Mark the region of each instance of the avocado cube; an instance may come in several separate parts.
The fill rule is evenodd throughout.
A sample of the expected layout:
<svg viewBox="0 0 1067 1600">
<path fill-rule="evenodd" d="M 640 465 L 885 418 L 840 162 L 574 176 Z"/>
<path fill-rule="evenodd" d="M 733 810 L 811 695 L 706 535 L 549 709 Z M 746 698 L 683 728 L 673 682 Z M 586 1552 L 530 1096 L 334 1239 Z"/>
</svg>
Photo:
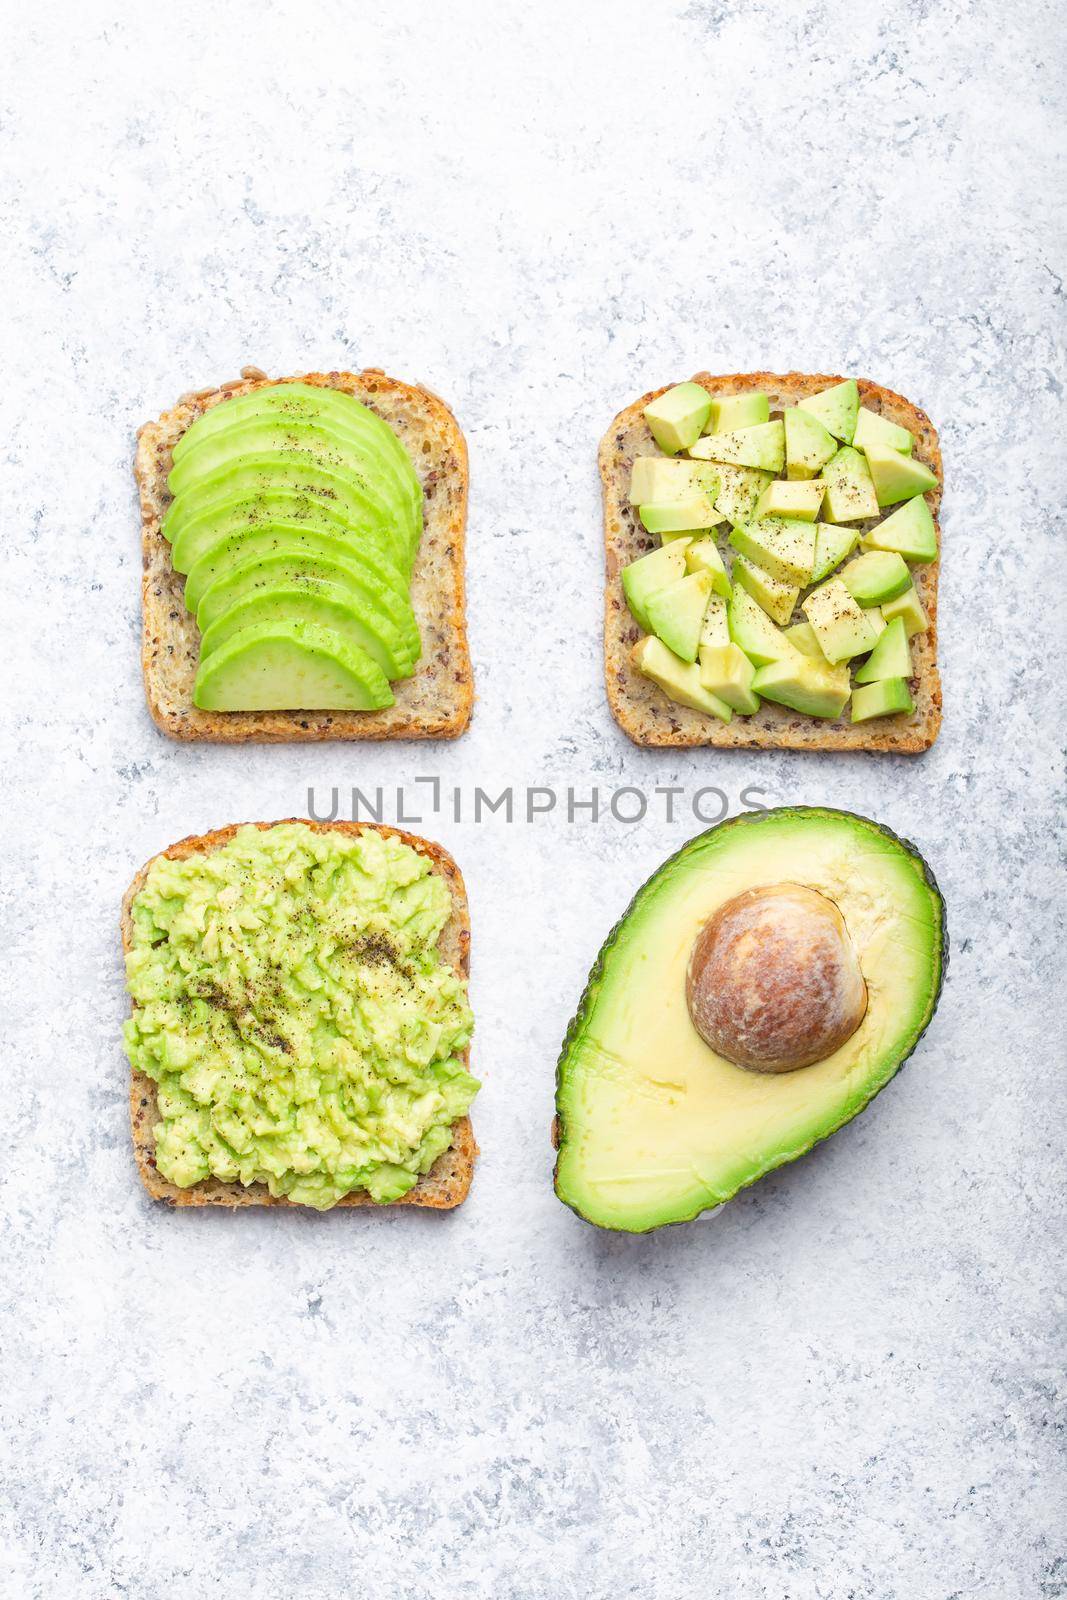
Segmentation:
<svg viewBox="0 0 1067 1600">
<path fill-rule="evenodd" d="M 877 641 L 878 632 L 839 578 L 834 578 L 809 594 L 802 604 L 802 608 L 816 635 L 827 661 L 835 664 L 871 650 Z"/>
<path fill-rule="evenodd" d="M 736 644 L 730 642 L 719 648 L 702 648 L 700 652 L 700 672 L 703 686 L 724 701 L 736 712 L 749 715 L 757 711 L 760 703 L 752 688 L 755 669 L 749 659 Z"/>
<path fill-rule="evenodd" d="M 700 529 L 674 530 L 667 529 L 662 531 L 659 535 L 661 545 L 667 545 L 675 541 L 685 540 L 686 548 L 695 538 L 703 537 L 705 530 Z"/>
<path fill-rule="evenodd" d="M 862 608 L 864 614 L 875 633 L 876 638 L 880 638 L 887 625 L 884 618 L 880 606 Z"/>
<path fill-rule="evenodd" d="M 709 599 L 701 630 L 698 652 L 706 648 L 717 648 L 730 642 L 727 600 L 713 592 Z"/>
<path fill-rule="evenodd" d="M 851 444 L 856 448 L 865 451 L 869 445 L 891 449 L 910 456 L 913 448 L 913 436 L 908 430 L 889 421 L 879 414 L 861 406 Z"/>
<path fill-rule="evenodd" d="M 718 434 L 735 431 L 767 422 L 770 417 L 769 398 L 764 392 L 753 392 L 712 398 L 711 410 L 705 432 Z"/>
<path fill-rule="evenodd" d="M 855 683 L 864 684 L 891 678 L 909 679 L 912 675 L 913 669 L 907 635 L 903 618 L 898 616 L 890 621 L 877 641 L 867 661 L 856 670 Z"/>
<path fill-rule="evenodd" d="M 816 583 L 829 575 L 834 569 L 854 548 L 859 537 L 858 531 L 828 523 L 818 523 L 816 529 L 815 557 L 810 582 Z"/>
<path fill-rule="evenodd" d="M 863 607 L 876 606 L 903 593 L 911 584 L 909 569 L 901 556 L 895 552 L 867 552 L 850 561 L 842 568 L 839 577 L 856 601 Z"/>
<path fill-rule="evenodd" d="M 863 722 L 878 717 L 912 712 L 915 708 L 906 680 L 902 677 L 880 679 L 855 689 L 853 696 L 851 719 L 853 723 Z"/>
<path fill-rule="evenodd" d="M 690 447 L 690 455 L 697 458 L 762 470 L 775 474 L 783 469 L 785 461 L 784 423 L 779 419 L 725 433 L 708 435 Z"/>
<path fill-rule="evenodd" d="M 825 485 L 818 479 L 794 482 L 777 479 L 772 481 L 762 493 L 756 507 L 756 518 L 773 515 L 777 515 L 815 523 L 825 493 Z"/>
<path fill-rule="evenodd" d="M 867 459 L 861 453 L 850 447 L 841 447 L 824 469 L 822 478 L 826 486 L 824 508 L 832 523 L 848 522 L 878 516 L 879 506 Z"/>
<path fill-rule="evenodd" d="M 798 650 L 803 654 L 813 658 L 825 665 L 829 665 L 816 635 L 810 623 L 804 621 L 792 625 L 784 629 L 784 637 Z"/>
<path fill-rule="evenodd" d="M 698 572 L 687 575 L 651 595 L 644 606 L 653 632 L 684 662 L 696 661 L 702 623 L 712 588 L 712 580 L 707 572 Z"/>
<path fill-rule="evenodd" d="M 727 610 L 730 637 L 757 667 L 772 661 L 790 657 L 795 653 L 794 648 L 752 597 L 739 584 L 735 584 Z"/>
<path fill-rule="evenodd" d="M 708 419 L 711 407 L 711 398 L 701 386 L 690 381 L 669 389 L 645 407 L 644 414 L 657 445 L 669 456 L 696 443 Z"/>
<path fill-rule="evenodd" d="M 622 586 L 628 606 L 635 619 L 646 632 L 652 632 L 646 609 L 647 602 L 653 593 L 686 575 L 685 558 L 688 540 L 679 540 L 639 558 L 621 571 Z"/>
<path fill-rule="evenodd" d="M 707 495 L 700 493 L 691 493 L 684 498 L 671 502 L 656 504 L 641 504 L 638 508 L 639 519 L 648 531 L 661 534 L 668 531 L 704 531 L 718 521 L 713 502 Z"/>
<path fill-rule="evenodd" d="M 913 584 L 904 593 L 883 605 L 881 609 L 884 621 L 889 624 L 895 617 L 900 617 L 903 621 L 908 638 L 924 632 L 929 628 L 929 621 Z"/>
<path fill-rule="evenodd" d="M 814 525 L 795 519 L 770 517 L 734 528 L 729 541 L 732 547 L 773 576 L 787 583 L 806 585 L 810 580 L 814 561 L 816 534 Z"/>
<path fill-rule="evenodd" d="M 637 671 L 658 685 L 672 701 L 716 717 L 727 723 L 732 719 L 732 707 L 703 687 L 699 666 L 680 661 L 658 638 L 647 636 L 635 645 L 631 653 L 631 661 Z"/>
<path fill-rule="evenodd" d="M 935 560 L 938 552 L 936 527 L 933 516 L 925 499 L 920 495 L 908 500 L 878 524 L 862 535 L 861 543 L 865 550 L 895 551 L 906 560 L 921 563 Z"/>
<path fill-rule="evenodd" d="M 937 475 L 920 462 L 903 455 L 898 451 L 881 446 L 868 445 L 865 452 L 879 508 L 889 506 L 925 493 L 938 487 Z"/>
<path fill-rule="evenodd" d="M 726 599 L 730 598 L 731 586 L 729 577 L 714 538 L 706 537 L 693 540 L 686 552 L 686 564 L 688 572 L 706 571 L 712 579 L 712 588 L 714 593 Z"/>
<path fill-rule="evenodd" d="M 629 496 L 631 504 L 666 504 L 685 499 L 690 495 L 704 493 L 713 501 L 718 492 L 719 482 L 718 474 L 713 464 L 658 456 L 638 456 L 632 464 Z"/>
<path fill-rule="evenodd" d="M 754 692 L 768 699 L 810 716 L 831 719 L 839 717 L 848 703 L 851 687 L 848 670 L 822 665 L 812 658 L 795 652 L 792 657 L 760 667 L 755 674 L 752 685 Z"/>
<path fill-rule="evenodd" d="M 755 507 L 760 495 L 768 484 L 773 481 L 771 474 L 753 469 L 720 464 L 716 467 L 720 480 L 720 487 L 715 499 L 716 509 L 732 524 L 747 523 L 754 517 Z"/>
<path fill-rule="evenodd" d="M 789 622 L 799 596 L 799 588 L 782 581 L 741 555 L 736 555 L 733 564 L 733 581 L 742 585 L 774 622 L 782 626 Z"/>
<path fill-rule="evenodd" d="M 787 480 L 804 481 L 813 479 L 836 453 L 837 441 L 816 417 L 798 407 L 790 407 L 783 413 L 783 420 L 785 439 Z"/>
<path fill-rule="evenodd" d="M 798 402 L 798 408 L 812 415 L 823 424 L 829 433 L 846 445 L 852 444 L 859 411 L 859 399 L 858 386 L 854 380 L 846 380 Z"/>
</svg>

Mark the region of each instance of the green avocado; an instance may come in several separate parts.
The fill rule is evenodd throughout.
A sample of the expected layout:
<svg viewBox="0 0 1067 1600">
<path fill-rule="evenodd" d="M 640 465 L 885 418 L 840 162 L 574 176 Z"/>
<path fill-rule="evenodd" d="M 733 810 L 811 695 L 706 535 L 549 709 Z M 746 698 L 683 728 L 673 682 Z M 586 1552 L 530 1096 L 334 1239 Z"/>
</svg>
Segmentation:
<svg viewBox="0 0 1067 1600">
<path fill-rule="evenodd" d="M 652 594 L 647 600 L 646 609 L 652 632 L 681 660 L 690 663 L 696 661 L 703 620 L 712 591 L 712 577 L 706 571 L 690 573 Z"/>
<path fill-rule="evenodd" d="M 864 549 L 895 551 L 909 561 L 925 563 L 937 558 L 937 533 L 933 516 L 924 497 L 917 496 L 908 500 L 892 513 L 862 535 L 861 543 Z"/>
<path fill-rule="evenodd" d="M 628 564 L 621 572 L 621 582 L 626 600 L 632 615 L 646 632 L 653 632 L 647 609 L 648 600 L 656 591 L 682 578 L 686 572 L 686 553 L 689 543 L 688 539 L 678 539 Z"/>
<path fill-rule="evenodd" d="M 868 444 L 864 453 L 868 463 L 879 507 L 890 506 L 936 489 L 938 485 L 937 475 L 923 464 L 888 447 Z"/>
<path fill-rule="evenodd" d="M 701 386 L 692 382 L 685 382 L 666 391 L 644 408 L 644 415 L 658 447 L 666 454 L 672 455 L 696 443 L 708 419 L 711 408 L 711 398 Z"/>
<path fill-rule="evenodd" d="M 427 858 L 400 839 L 369 829 L 352 835 L 291 822 L 264 829 L 243 826 L 220 848 L 181 859 L 155 858 L 132 905 L 132 939 L 126 959 L 127 986 L 134 1006 L 123 1032 L 130 1064 L 156 1082 L 155 1162 L 162 1177 L 183 1189 L 208 1179 L 266 1185 L 271 1195 L 323 1210 L 357 1190 L 381 1204 L 401 1198 L 452 1144 L 454 1124 L 468 1112 L 479 1085 L 463 1064 L 473 1025 L 464 982 L 437 948 L 453 908 L 448 886 Z"/>
<path fill-rule="evenodd" d="M 786 457 L 786 472 L 788 481 L 802 481 L 814 479 L 837 451 L 837 441 L 816 417 L 798 407 L 789 407 L 783 414 Z"/>
<path fill-rule="evenodd" d="M 913 673 L 913 666 L 904 619 L 897 615 L 886 624 L 867 660 L 855 673 L 855 683 L 862 685 L 889 678 L 909 679 Z"/>
<path fill-rule="evenodd" d="M 639 640 L 631 653 L 631 660 L 637 671 L 661 688 L 671 701 L 714 716 L 727 723 L 732 719 L 732 708 L 703 685 L 700 668 L 696 663 L 684 662 L 657 637 L 650 635 Z"/>
<path fill-rule="evenodd" d="M 806 585 L 810 582 L 814 562 L 817 533 L 815 525 L 799 519 L 769 516 L 752 523 L 735 527 L 729 541 L 733 548 L 776 578 L 787 584 Z"/>
<path fill-rule="evenodd" d="M 753 597 L 752 598 L 740 583 L 734 585 L 728 608 L 728 622 L 730 637 L 757 667 L 793 655 L 794 648 Z"/>
<path fill-rule="evenodd" d="M 886 715 L 909 714 L 915 709 L 907 682 L 903 677 L 880 679 L 857 688 L 853 696 L 851 720 L 855 724 Z"/>
<path fill-rule="evenodd" d="M 776 577 L 738 553 L 733 560 L 733 581 L 743 587 L 774 622 L 781 626 L 788 625 L 799 596 L 799 587 Z"/>
<path fill-rule="evenodd" d="M 881 630 L 878 625 L 853 598 L 839 578 L 834 578 L 812 591 L 802 603 L 802 609 L 816 636 L 827 662 L 836 664 L 873 649 Z"/>
<path fill-rule="evenodd" d="M 366 537 L 349 537 L 343 524 L 326 522 L 319 525 L 268 520 L 260 522 L 239 521 L 199 553 L 186 574 L 185 597 L 187 608 L 195 613 L 206 587 L 235 565 L 268 555 L 308 553 L 355 564 L 368 570 L 389 590 L 395 604 L 406 610 L 408 606 L 408 585 L 388 558 Z"/>
<path fill-rule="evenodd" d="M 395 703 L 386 674 L 365 650 L 348 642 L 332 630 L 307 621 L 291 619 L 259 621 L 234 634 L 210 654 L 201 656 L 193 690 L 193 703 L 200 709 L 218 711 L 296 710 L 377 710 Z"/>
<path fill-rule="evenodd" d="M 785 463 L 785 440 L 783 422 L 778 419 L 724 433 L 708 434 L 690 448 L 691 457 L 773 473 L 781 472 Z"/>
<path fill-rule="evenodd" d="M 869 445 L 876 447 L 883 446 L 911 456 L 914 440 L 910 431 L 891 422 L 880 414 L 860 406 L 852 443 L 855 448 L 865 451 Z"/>
<path fill-rule="evenodd" d="M 839 668 L 798 651 L 794 656 L 774 661 L 756 670 L 752 686 L 754 691 L 762 697 L 807 715 L 831 720 L 839 717 L 850 699 L 851 687 L 848 667 Z"/>
<path fill-rule="evenodd" d="M 855 380 L 846 380 L 808 397 L 798 402 L 798 408 L 819 420 L 829 433 L 846 445 L 852 443 L 860 409 L 858 386 Z"/>
<path fill-rule="evenodd" d="M 877 606 L 902 594 L 911 584 L 909 569 L 901 556 L 895 552 L 869 551 L 855 558 L 844 566 L 837 575 L 861 607 Z"/>
<path fill-rule="evenodd" d="M 824 510 L 831 523 L 838 524 L 874 517 L 879 514 L 879 505 L 867 458 L 852 447 L 841 447 L 824 469 L 822 476 L 826 486 L 824 501 Z"/>
<path fill-rule="evenodd" d="M 411 676 L 414 666 L 397 672 L 398 661 L 387 630 L 383 638 L 382 620 L 376 609 L 349 587 L 326 581 L 313 583 L 305 576 L 300 580 L 256 590 L 226 608 L 206 630 L 201 639 L 200 656 L 202 662 L 236 633 L 263 622 L 305 622 L 328 629 L 340 639 L 364 652 L 374 661 L 386 680 Z"/>
<path fill-rule="evenodd" d="M 644 885 L 603 946 L 564 1042 L 557 1073 L 555 1191 L 583 1219 L 602 1227 L 636 1233 L 688 1220 L 731 1199 L 741 1189 L 802 1154 L 856 1116 L 889 1081 L 914 1049 L 935 1012 L 947 954 L 943 901 L 918 851 L 868 819 L 837 811 L 796 806 L 732 818 L 691 841 Z M 691 1021 L 686 998 L 687 969 L 695 941 L 715 912 L 746 890 L 778 885 L 799 885 L 830 901 L 839 913 L 867 987 L 866 1013 L 846 1042 L 824 1059 L 792 1071 L 758 1072 L 736 1066 L 705 1043 Z"/>
</svg>

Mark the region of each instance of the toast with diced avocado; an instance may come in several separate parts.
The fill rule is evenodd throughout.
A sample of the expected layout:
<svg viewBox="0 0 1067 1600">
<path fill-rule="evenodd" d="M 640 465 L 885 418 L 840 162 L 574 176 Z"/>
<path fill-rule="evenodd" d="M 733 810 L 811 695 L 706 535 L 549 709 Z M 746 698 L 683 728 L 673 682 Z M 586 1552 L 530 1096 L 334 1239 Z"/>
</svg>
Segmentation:
<svg viewBox="0 0 1067 1600">
<path fill-rule="evenodd" d="M 149 710 L 158 727 L 177 740 L 221 742 L 452 738 L 463 732 L 471 716 L 474 687 L 465 624 L 464 551 L 468 477 L 466 441 L 448 406 L 422 386 L 402 383 L 375 369 L 270 379 L 256 368 L 244 368 L 242 379 L 184 396 L 171 410 L 139 430 L 135 464 L 142 514 L 143 592 L 142 662 Z M 324 579 L 310 566 L 349 544 L 358 529 L 360 575 L 340 577 L 352 587 L 355 605 L 369 601 L 386 629 L 399 630 L 417 662 L 386 661 L 386 685 L 373 658 L 349 637 L 338 649 L 311 651 L 300 634 L 282 650 L 250 630 L 228 645 L 228 655 L 201 678 L 201 630 L 195 608 L 209 611 L 222 590 L 243 576 L 245 591 L 266 599 L 266 619 L 292 631 L 292 599 L 275 618 L 269 575 L 262 569 L 274 548 L 307 564 L 309 591 L 317 594 Z M 353 436 L 344 401 L 312 402 L 320 417 L 292 419 L 280 412 L 248 417 L 258 393 L 285 385 L 359 400 L 369 433 L 359 436 L 355 473 L 345 464 Z M 241 402 L 227 436 L 202 420 L 229 402 Z M 304 697 L 317 701 L 318 709 L 268 709 Z M 240 474 L 229 464 L 235 452 L 243 451 Z"/>
<path fill-rule="evenodd" d="M 462 874 L 450 854 L 438 845 L 389 826 L 340 822 L 323 823 L 289 818 L 284 822 L 233 825 L 181 840 L 148 862 L 137 874 L 122 900 L 121 929 L 123 951 L 128 957 L 135 944 L 134 904 L 157 862 L 180 862 L 217 851 L 230 844 L 244 826 L 264 832 L 294 824 L 318 834 L 339 834 L 351 840 L 367 833 L 401 842 L 429 861 L 431 872 L 445 882 L 451 901 L 451 912 L 436 945 L 442 960 L 464 984 L 469 972 L 470 923 L 468 904 Z M 175 1206 L 268 1206 L 297 1204 L 284 1195 L 274 1196 L 262 1181 L 249 1184 L 209 1177 L 185 1187 L 165 1179 L 157 1168 L 155 1127 L 159 1118 L 156 1080 L 136 1068 L 131 1072 L 130 1107 L 134 1150 L 141 1179 L 150 1196 Z M 452 1125 L 450 1145 L 407 1192 L 385 1204 L 450 1209 L 463 1202 L 469 1190 L 478 1151 L 469 1117 L 463 1116 Z M 339 1208 L 376 1204 L 365 1190 L 353 1190 L 334 1202 Z M 372 963 L 380 957 L 371 935 L 369 956 Z M 463 1068 L 469 1068 L 469 1045 L 461 1056 Z M 211 984 L 205 980 L 205 991 L 210 999 Z"/>
<path fill-rule="evenodd" d="M 600 444 L 599 466 L 603 489 L 606 570 L 604 647 L 607 696 L 615 720 L 636 744 L 657 747 L 715 747 L 922 752 L 934 742 L 941 722 L 941 690 L 937 662 L 937 596 L 940 550 L 938 518 L 942 489 L 942 461 L 937 432 L 926 415 L 905 398 L 873 382 L 824 375 L 755 373 L 719 376 L 700 373 L 677 389 L 687 404 L 660 404 L 670 387 L 646 394 L 618 413 Z M 837 568 L 855 549 L 896 551 L 910 564 L 912 587 L 888 606 L 909 608 L 913 710 L 852 722 L 847 703 L 838 716 L 806 714 L 761 694 L 758 710 L 724 721 L 672 697 L 659 680 L 642 673 L 639 646 L 645 626 L 628 603 L 623 571 L 669 538 L 670 548 L 710 534 L 705 526 L 654 535 L 661 506 L 632 503 L 632 466 L 641 457 L 669 461 L 680 480 L 698 462 L 706 495 L 710 472 L 720 476 L 714 511 L 731 525 L 711 531 L 727 555 L 740 548 L 749 564 L 763 562 L 740 586 L 742 610 L 753 592 L 776 615 L 758 614 L 775 636 L 782 587 L 797 583 L 796 562 L 811 555 L 811 511 L 804 487 L 817 478 L 825 485 L 808 584 L 801 581 L 794 619 L 804 621 L 806 601 L 819 585 L 837 580 Z M 706 415 L 692 388 L 704 389 L 711 402 Z M 871 643 L 882 624 L 875 607 L 870 617 Z M 658 479 L 647 469 L 640 480 L 658 491 Z"/>
</svg>

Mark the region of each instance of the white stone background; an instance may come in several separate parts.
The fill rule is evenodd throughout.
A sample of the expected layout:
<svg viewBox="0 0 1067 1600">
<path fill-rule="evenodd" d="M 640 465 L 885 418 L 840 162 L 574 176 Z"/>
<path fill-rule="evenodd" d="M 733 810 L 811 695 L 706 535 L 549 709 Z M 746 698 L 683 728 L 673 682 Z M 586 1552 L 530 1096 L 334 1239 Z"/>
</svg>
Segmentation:
<svg viewBox="0 0 1067 1600">
<path fill-rule="evenodd" d="M 1063 1443 L 1063 886 L 1055 852 L 1062 814 L 1064 77 L 1061 24 L 1041 0 L 862 0 L 343 4 L 272 0 L 138 8 L 89 3 L 7 8 L 0 103 L 3 150 L 0 508 L 4 573 L 3 970 L 1 1593 L 13 1597 L 387 1597 L 1044 1600 L 1067 1594 Z M 309 786 L 409 783 L 419 773 L 453 784 L 704 785 L 861 810 L 917 841 L 941 878 L 955 947 L 941 1010 L 912 1063 L 858 1122 L 703 1223 L 641 1239 L 597 1234 L 553 1199 L 548 1137 L 557 1046 L 602 938 L 647 874 L 697 828 L 690 810 L 641 824 L 424 820 L 461 860 L 472 894 L 481 1160 L 470 1201 L 455 1214 L 177 1214 L 150 1204 L 135 1177 L 127 1126 L 117 902 L 135 867 L 175 837 L 234 820 L 300 813 Z M 867 374 L 917 400 L 941 426 L 947 475 L 943 581 L 944 734 L 925 759 L 638 752 L 609 720 L 599 668 L 600 539 L 594 445 L 616 409 L 643 391 L 706 366 Z M 138 672 L 139 551 L 130 464 L 134 428 L 185 390 L 233 376 L 249 360 L 275 373 L 368 363 L 427 383 L 452 402 L 471 444 L 470 619 L 479 701 L 470 734 L 455 745 L 222 749 L 172 745 L 149 722 Z"/>
</svg>

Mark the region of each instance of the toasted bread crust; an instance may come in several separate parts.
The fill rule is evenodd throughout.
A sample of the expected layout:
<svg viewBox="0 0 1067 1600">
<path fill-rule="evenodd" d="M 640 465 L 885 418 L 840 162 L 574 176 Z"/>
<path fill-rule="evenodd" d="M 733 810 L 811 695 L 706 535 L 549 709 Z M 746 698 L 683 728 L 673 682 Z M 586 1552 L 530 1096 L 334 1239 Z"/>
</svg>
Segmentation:
<svg viewBox="0 0 1067 1600">
<path fill-rule="evenodd" d="M 142 664 L 149 710 L 159 729 L 177 740 L 227 743 L 454 738 L 466 730 L 473 708 L 473 679 L 466 633 L 464 559 L 469 463 L 464 436 L 447 405 L 423 386 L 402 383 L 374 368 L 358 372 L 311 373 L 273 380 L 257 374 L 181 398 L 169 412 L 139 429 L 134 469 L 142 511 L 143 597 Z M 394 685 L 395 704 L 380 711 L 301 711 L 211 712 L 194 707 L 192 697 L 199 655 L 199 631 L 184 603 L 184 578 L 174 572 L 161 524 L 171 497 L 166 485 L 175 443 L 195 419 L 214 405 L 256 389 L 286 382 L 332 387 L 351 394 L 380 415 L 399 436 L 423 485 L 425 525 L 412 579 L 412 600 L 424 646 L 414 677 Z"/>
<path fill-rule="evenodd" d="M 937 594 L 940 560 L 911 568 L 914 584 L 930 620 L 928 633 L 912 638 L 914 714 L 854 725 L 845 718 L 830 721 L 808 717 L 764 700 L 756 715 L 735 717 L 728 725 L 671 701 L 631 665 L 630 651 L 642 632 L 628 610 L 620 581 L 621 568 L 656 546 L 657 541 L 643 529 L 628 499 L 629 472 L 634 456 L 656 449 L 643 409 L 670 385 L 635 400 L 616 416 L 600 444 L 598 459 L 603 491 L 606 571 L 604 646 L 607 696 L 613 716 L 633 743 L 643 746 L 810 750 L 865 750 L 912 754 L 927 750 L 936 739 L 941 720 L 941 687 L 937 664 Z M 940 538 L 939 512 L 944 474 L 938 436 L 929 418 L 909 401 L 876 383 L 858 379 L 861 403 L 914 433 L 915 457 L 937 474 L 939 487 L 927 497 Z M 714 396 L 762 390 L 770 396 L 772 412 L 843 380 L 837 375 L 758 372 L 717 376 L 702 372 L 692 378 Z"/>
<path fill-rule="evenodd" d="M 211 1178 L 185 1189 L 166 1181 L 155 1166 L 153 1126 L 157 1118 L 156 1085 L 150 1077 L 134 1069 L 131 1073 L 130 1110 L 134 1150 L 140 1177 L 150 1196 L 174 1206 L 294 1206 L 301 1211 L 309 1209 L 284 1197 L 273 1197 L 264 1183 L 248 1185 Z M 464 980 L 469 975 L 470 916 L 464 881 L 455 860 L 442 846 L 390 826 L 366 823 L 338 822 L 324 823 L 302 818 L 287 818 L 320 833 L 337 832 L 353 836 L 370 831 L 398 839 L 430 860 L 433 870 L 447 882 L 454 907 L 439 942 L 440 951 Z M 469 1116 L 453 1124 L 453 1143 L 406 1195 L 386 1205 L 449 1209 L 458 1206 L 468 1195 L 478 1150 Z M 233 824 L 177 842 L 149 860 L 134 877 L 122 900 L 121 935 L 124 954 L 130 951 L 133 934 L 132 906 L 154 862 L 160 858 L 182 860 L 223 847 L 243 825 L 265 830 L 282 823 Z M 337 1207 L 371 1206 L 383 1210 L 364 1190 L 342 1196 Z M 462 1057 L 469 1069 L 469 1046 Z"/>
</svg>

